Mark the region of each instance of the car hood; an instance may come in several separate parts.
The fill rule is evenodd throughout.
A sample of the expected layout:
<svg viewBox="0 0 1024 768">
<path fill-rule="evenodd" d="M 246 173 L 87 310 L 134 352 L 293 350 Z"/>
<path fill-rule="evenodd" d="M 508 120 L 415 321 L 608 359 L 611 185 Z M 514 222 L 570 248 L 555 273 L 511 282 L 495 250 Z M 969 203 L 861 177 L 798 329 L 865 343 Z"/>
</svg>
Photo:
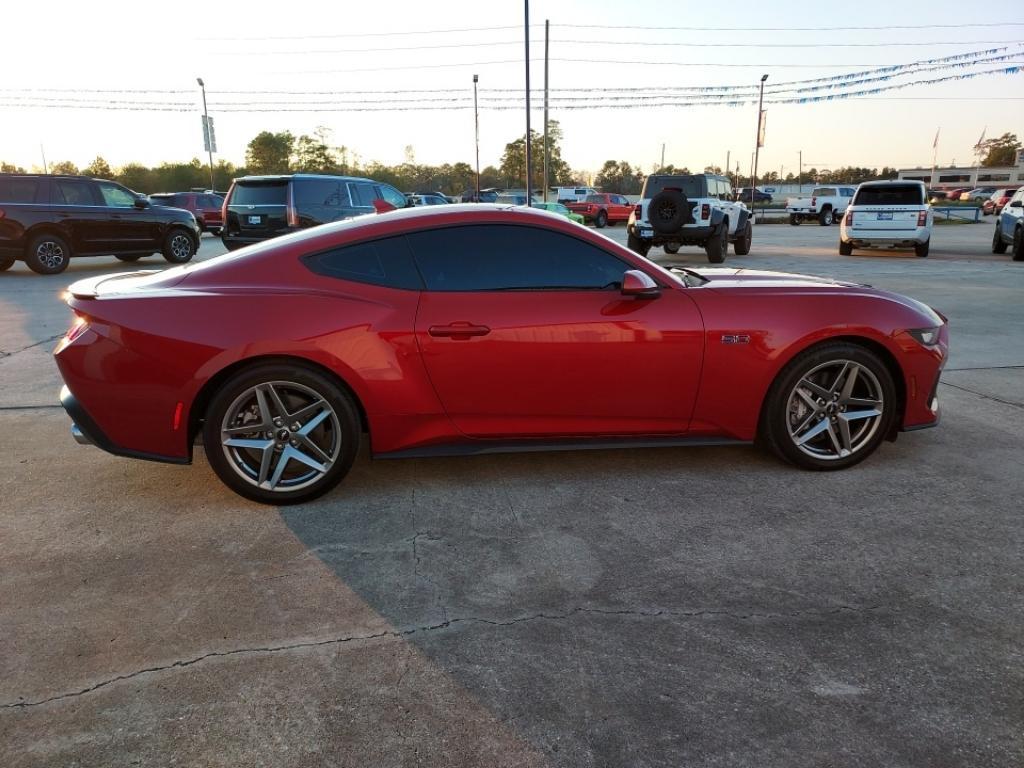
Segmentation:
<svg viewBox="0 0 1024 768">
<path fill-rule="evenodd" d="M 806 288 L 811 287 L 834 288 L 838 286 L 846 288 L 871 288 L 862 284 L 815 276 L 771 271 L 736 268 L 691 268 L 691 270 L 710 281 L 707 287 L 718 288 Z"/>
</svg>

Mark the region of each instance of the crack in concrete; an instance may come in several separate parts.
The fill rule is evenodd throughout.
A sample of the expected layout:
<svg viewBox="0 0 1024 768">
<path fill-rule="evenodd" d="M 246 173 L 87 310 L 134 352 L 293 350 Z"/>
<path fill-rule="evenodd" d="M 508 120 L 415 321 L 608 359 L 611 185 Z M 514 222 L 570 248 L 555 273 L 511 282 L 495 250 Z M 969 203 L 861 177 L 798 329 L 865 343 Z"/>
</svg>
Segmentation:
<svg viewBox="0 0 1024 768">
<path fill-rule="evenodd" d="M 0 359 L 5 359 L 19 353 L 38 346 L 58 340 L 66 334 L 62 332 L 45 339 L 35 342 L 26 346 L 9 352 L 0 349 Z"/>
<path fill-rule="evenodd" d="M 1014 407 L 1024 409 L 1024 403 L 1020 403 L 1015 401 L 1006 400 L 995 396 L 976 391 L 972 389 L 958 385 L 945 381 L 940 381 L 940 384 L 957 389 L 964 392 L 976 395 L 978 397 Z"/>
<path fill-rule="evenodd" d="M 821 617 L 843 613 L 866 613 L 884 609 L 883 605 L 856 606 L 840 605 L 828 610 L 814 609 L 784 613 L 767 613 L 706 610 L 683 611 L 668 609 L 605 609 L 579 606 L 563 613 L 538 613 L 503 620 L 469 616 L 448 619 L 436 624 L 415 626 L 404 629 L 388 630 L 360 635 L 352 635 L 280 645 L 246 647 L 221 651 L 214 651 L 188 659 L 178 660 L 168 664 L 150 667 L 105 679 L 80 690 L 56 695 L 34 701 L 18 701 L 0 704 L 0 709 L 22 709 L 40 706 L 67 699 L 81 697 L 119 682 L 130 680 L 145 675 L 187 668 L 211 659 L 235 656 L 269 654 L 389 638 L 399 639 L 417 634 L 448 629 L 460 624 L 480 624 L 490 626 L 505 627 L 542 620 L 551 621 L 565 621 L 582 614 L 627 617 L 642 619 L 663 617 L 684 618 L 732 618 L 738 620 L 814 617 Z"/>
</svg>

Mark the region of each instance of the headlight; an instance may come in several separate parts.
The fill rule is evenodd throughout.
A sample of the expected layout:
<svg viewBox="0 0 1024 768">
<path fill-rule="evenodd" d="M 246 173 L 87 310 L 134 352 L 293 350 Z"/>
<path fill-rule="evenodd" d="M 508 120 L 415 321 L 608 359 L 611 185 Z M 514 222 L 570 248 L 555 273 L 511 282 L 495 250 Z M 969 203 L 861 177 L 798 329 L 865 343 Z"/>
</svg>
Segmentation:
<svg viewBox="0 0 1024 768">
<path fill-rule="evenodd" d="M 906 330 L 913 338 L 926 347 L 933 347 L 938 343 L 940 335 L 940 327 L 935 328 L 913 329 Z"/>
</svg>

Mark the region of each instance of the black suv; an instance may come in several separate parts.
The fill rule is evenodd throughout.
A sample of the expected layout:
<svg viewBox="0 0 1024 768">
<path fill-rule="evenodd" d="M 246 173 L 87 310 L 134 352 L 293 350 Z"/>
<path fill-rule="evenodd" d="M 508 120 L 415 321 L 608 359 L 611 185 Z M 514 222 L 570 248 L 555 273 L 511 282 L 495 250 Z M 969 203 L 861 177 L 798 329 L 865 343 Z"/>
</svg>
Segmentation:
<svg viewBox="0 0 1024 768">
<path fill-rule="evenodd" d="M 77 176 L 0 174 L 0 270 L 7 270 L 18 260 L 22 260 L 34 271 L 41 274 L 57 274 L 67 268 L 70 257 L 112 255 L 129 262 L 160 251 L 169 263 L 187 263 L 197 251 L 200 232 L 194 216 L 188 211 L 151 205 L 146 198 L 114 182 Z"/>
<path fill-rule="evenodd" d="M 302 229 L 326 223 L 410 206 L 406 196 L 390 185 L 365 178 L 314 174 L 294 174 L 290 175 L 241 177 L 233 181 L 224 204 L 224 219 L 221 237 L 225 246 L 230 250 Z"/>
</svg>

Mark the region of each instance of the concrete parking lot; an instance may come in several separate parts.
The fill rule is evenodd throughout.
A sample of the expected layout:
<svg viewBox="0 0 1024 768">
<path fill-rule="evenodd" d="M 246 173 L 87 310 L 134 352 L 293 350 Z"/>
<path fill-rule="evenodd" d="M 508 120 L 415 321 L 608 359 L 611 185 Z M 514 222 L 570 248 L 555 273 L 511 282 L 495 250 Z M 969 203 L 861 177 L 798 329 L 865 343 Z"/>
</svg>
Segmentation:
<svg viewBox="0 0 1024 768">
<path fill-rule="evenodd" d="M 1018 766 L 1024 764 L 1024 534 L 1022 460 L 1024 421 L 1024 264 L 989 253 L 989 223 L 937 227 L 927 260 L 905 253 L 837 254 L 838 227 L 758 225 L 749 257 L 728 256 L 726 265 L 799 271 L 866 282 L 919 297 L 950 317 L 953 347 L 939 395 L 945 412 L 939 428 L 905 435 L 851 471 L 822 474 L 792 470 L 756 448 L 660 449 L 372 462 L 363 454 L 343 486 L 317 502 L 285 510 L 249 504 L 218 483 L 200 452 L 191 468 L 136 462 L 75 445 L 56 397 L 60 382 L 49 352 L 70 321 L 59 292 L 76 278 L 165 263 L 154 257 L 129 267 L 111 258 L 76 261 L 62 276 L 40 277 L 19 264 L 0 278 L 0 644 L 0 766 L 19 766 Z M 702 250 L 686 247 L 670 260 L 707 266 Z M 200 259 L 222 251 L 219 241 L 205 237 Z M 602 231 L 624 243 L 622 226 Z"/>
</svg>

